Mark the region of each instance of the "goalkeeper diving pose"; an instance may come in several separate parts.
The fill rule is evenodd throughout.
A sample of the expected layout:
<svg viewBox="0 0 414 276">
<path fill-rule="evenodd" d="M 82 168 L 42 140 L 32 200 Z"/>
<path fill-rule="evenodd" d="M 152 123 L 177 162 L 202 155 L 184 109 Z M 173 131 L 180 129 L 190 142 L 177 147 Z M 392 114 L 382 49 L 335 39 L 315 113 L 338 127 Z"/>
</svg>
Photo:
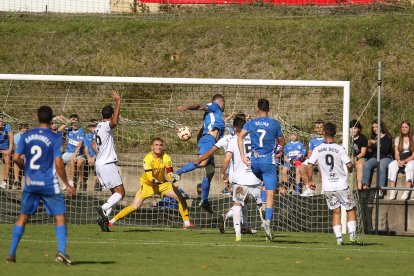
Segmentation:
<svg viewBox="0 0 414 276">
<path fill-rule="evenodd" d="M 143 164 L 144 172 L 140 179 L 140 187 L 131 206 L 126 207 L 119 212 L 114 218 L 109 221 L 108 225 L 111 226 L 116 222 L 140 208 L 145 200 L 155 194 L 157 194 L 163 197 L 166 196 L 176 199 L 178 201 L 179 211 L 184 223 L 184 229 L 192 228 L 193 226 L 190 222 L 186 200 L 178 188 L 172 185 L 173 178 L 172 177 L 173 171 L 172 160 L 170 156 L 164 152 L 164 142 L 161 138 L 157 137 L 151 140 L 151 151 L 144 157 Z"/>
<path fill-rule="evenodd" d="M 197 104 L 189 106 L 177 106 L 178 111 L 197 110 L 204 111 L 202 135 L 198 142 L 198 154 L 202 155 L 211 149 L 215 144 L 223 135 L 225 128 L 225 121 L 223 117 L 223 113 L 225 108 L 225 99 L 221 94 L 217 94 L 212 97 L 212 102 L 207 104 Z M 194 170 L 201 167 L 205 167 L 205 175 L 202 180 L 202 200 L 200 206 L 209 213 L 213 213 L 210 202 L 208 200 L 211 182 L 214 175 L 214 158 L 212 157 L 196 165 L 194 162 L 189 162 L 179 169 L 176 172 L 173 176 L 175 181 L 180 180 L 180 175 Z"/>
</svg>

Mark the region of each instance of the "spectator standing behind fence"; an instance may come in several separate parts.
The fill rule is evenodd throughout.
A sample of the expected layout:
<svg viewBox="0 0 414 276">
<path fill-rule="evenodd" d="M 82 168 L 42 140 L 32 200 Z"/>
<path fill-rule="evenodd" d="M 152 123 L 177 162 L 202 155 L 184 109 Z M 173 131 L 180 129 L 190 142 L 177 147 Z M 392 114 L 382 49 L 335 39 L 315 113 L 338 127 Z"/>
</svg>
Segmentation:
<svg viewBox="0 0 414 276">
<path fill-rule="evenodd" d="M 367 159 L 368 140 L 365 135 L 362 134 L 362 126 L 359 121 L 353 119 L 350 123 L 350 129 L 353 140 L 352 148 L 353 152 L 355 169 L 356 169 L 358 189 L 361 190 L 363 186 L 362 183 L 362 178 L 364 166 Z"/>
<path fill-rule="evenodd" d="M 13 167 L 14 173 L 14 178 L 13 187 L 12 185 L 13 190 L 21 189 L 21 185 L 20 178 L 22 170 L 20 169 L 16 163 L 15 162 Z M 16 149 L 18 144 L 20 140 L 21 135 L 28 130 L 28 124 L 24 123 L 22 123 L 18 125 L 19 131 L 15 134 L 13 139 L 14 141 L 14 148 Z M 24 155 L 21 156 L 24 157 Z"/>
<path fill-rule="evenodd" d="M 405 186 L 410 188 L 413 181 L 414 175 L 414 143 L 409 122 L 405 120 L 401 124 L 399 136 L 395 138 L 394 145 L 394 154 L 395 160 L 390 163 L 388 167 L 388 187 L 396 187 L 397 176 L 398 172 L 405 172 L 406 179 Z M 388 198 L 393 201 L 396 198 L 397 192 L 396 190 L 390 190 Z M 401 197 L 402 200 L 407 200 L 409 196 L 409 191 L 404 191 Z"/>
<path fill-rule="evenodd" d="M 381 120 L 380 124 L 381 128 L 380 139 L 380 167 L 379 178 L 379 182 L 378 184 L 380 188 L 379 193 L 379 197 L 382 198 L 383 196 L 383 192 L 381 188 L 385 186 L 386 182 L 387 170 L 388 166 L 392 161 L 392 139 L 390 133 L 385 125 Z M 371 158 L 367 160 L 364 166 L 363 175 L 362 177 L 363 189 L 367 189 L 370 185 L 371 176 L 373 172 L 377 165 L 377 159 L 378 127 L 377 120 L 373 120 L 371 124 L 371 136 L 368 142 L 368 151 L 371 155 Z"/>
<path fill-rule="evenodd" d="M 11 158 L 13 143 L 13 133 L 10 124 L 4 122 L 4 119 L 2 114 L 0 114 L 0 157 L 2 160 L 4 164 L 4 169 L 3 180 L 0 186 L 1 189 L 7 189 L 8 187 L 8 180 L 11 163 Z"/>
</svg>

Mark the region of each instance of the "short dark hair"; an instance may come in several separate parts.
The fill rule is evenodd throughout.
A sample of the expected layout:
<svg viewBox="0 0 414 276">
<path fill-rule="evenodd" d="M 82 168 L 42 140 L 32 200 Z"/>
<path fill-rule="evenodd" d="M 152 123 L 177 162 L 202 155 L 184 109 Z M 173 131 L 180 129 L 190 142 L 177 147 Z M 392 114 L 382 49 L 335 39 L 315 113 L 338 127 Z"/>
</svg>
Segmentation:
<svg viewBox="0 0 414 276">
<path fill-rule="evenodd" d="M 101 112 L 102 114 L 102 118 L 105 119 L 110 119 L 114 112 L 114 108 L 110 105 L 106 105 L 108 106 L 103 107 Z"/>
<path fill-rule="evenodd" d="M 270 104 L 269 100 L 263 98 L 258 100 L 258 105 L 257 105 L 259 110 L 265 112 L 269 112 L 270 108 Z"/>
<path fill-rule="evenodd" d="M 20 123 L 18 126 L 18 128 L 19 130 L 24 129 L 28 129 L 28 127 L 29 127 L 27 123 Z"/>
<path fill-rule="evenodd" d="M 155 141 L 159 141 L 163 143 L 164 145 L 164 140 L 162 138 L 158 137 L 154 137 L 151 141 L 151 146 Z"/>
<path fill-rule="evenodd" d="M 247 121 L 240 117 L 235 117 L 233 121 L 233 127 L 239 132 L 240 132 L 246 122 Z"/>
<path fill-rule="evenodd" d="M 352 120 L 351 120 L 350 124 L 350 128 L 356 127 L 357 128 L 361 131 L 362 130 L 362 126 L 360 122 L 355 119 L 354 119 Z"/>
<path fill-rule="evenodd" d="M 320 119 L 318 119 L 313 123 L 316 124 L 324 124 L 324 121 Z"/>
<path fill-rule="evenodd" d="M 215 94 L 212 99 L 213 102 L 218 99 L 220 98 L 224 100 L 224 96 L 221 94 Z"/>
<path fill-rule="evenodd" d="M 40 106 L 37 111 L 37 115 L 38 117 L 39 123 L 43 123 L 50 124 L 53 118 L 53 112 L 51 107 L 47 106 Z"/>
<path fill-rule="evenodd" d="M 292 127 L 292 132 L 295 134 L 299 134 L 297 132 L 301 131 L 300 130 L 300 128 L 298 126 L 294 125 Z"/>
<path fill-rule="evenodd" d="M 237 117 L 244 119 L 245 121 L 247 117 L 247 115 L 245 113 L 241 112 L 238 113 L 234 116 Z"/>
<path fill-rule="evenodd" d="M 324 123 L 324 127 L 323 129 L 326 136 L 333 137 L 336 135 L 336 125 L 333 123 L 329 122 L 325 124 Z"/>
<path fill-rule="evenodd" d="M 75 113 L 73 113 L 69 115 L 69 118 L 77 118 L 79 121 L 79 115 Z"/>
</svg>

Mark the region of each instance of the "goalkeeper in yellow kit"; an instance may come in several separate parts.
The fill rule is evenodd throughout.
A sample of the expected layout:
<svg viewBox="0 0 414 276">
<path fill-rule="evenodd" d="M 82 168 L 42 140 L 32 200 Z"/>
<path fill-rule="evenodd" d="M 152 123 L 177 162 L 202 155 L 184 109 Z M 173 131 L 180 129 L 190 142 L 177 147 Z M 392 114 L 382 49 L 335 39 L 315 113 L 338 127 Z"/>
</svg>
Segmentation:
<svg viewBox="0 0 414 276">
<path fill-rule="evenodd" d="M 126 207 L 119 212 L 114 218 L 109 221 L 108 225 L 111 226 L 117 221 L 127 216 L 141 207 L 145 199 L 152 197 L 155 193 L 162 197 L 167 196 L 176 199 L 179 204 L 179 211 L 184 223 L 184 228 L 188 228 L 193 227 L 189 219 L 189 213 L 186 200 L 178 189 L 172 185 L 173 178 L 172 177 L 173 171 L 172 160 L 168 154 L 164 153 L 164 141 L 158 137 L 151 140 L 151 151 L 144 157 L 143 164 L 144 172 L 140 179 L 140 187 L 131 206 Z"/>
</svg>

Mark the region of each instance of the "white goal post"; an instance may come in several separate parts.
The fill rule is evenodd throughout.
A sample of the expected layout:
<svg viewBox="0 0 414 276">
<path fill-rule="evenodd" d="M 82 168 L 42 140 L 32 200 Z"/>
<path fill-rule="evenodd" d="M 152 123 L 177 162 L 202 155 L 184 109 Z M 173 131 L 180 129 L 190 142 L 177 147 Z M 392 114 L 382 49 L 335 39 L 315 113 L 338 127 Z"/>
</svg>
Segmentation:
<svg viewBox="0 0 414 276">
<path fill-rule="evenodd" d="M 300 137 L 305 143 L 313 134 L 313 122 L 317 119 L 332 121 L 338 125 L 338 137 L 345 149 L 349 152 L 350 81 L 288 80 L 232 79 L 176 78 L 95 76 L 12 74 L 0 74 L 0 105 L 6 121 L 15 129 L 20 122 L 26 122 L 32 127 L 36 125 L 35 111 L 39 105 L 50 105 L 56 113 L 67 116 L 71 113 L 79 113 L 82 123 L 94 121 L 100 118 L 100 109 L 105 105 L 111 103 L 110 93 L 111 89 L 118 89 L 122 95 L 121 120 L 120 124 L 116 129 L 116 144 L 120 159 L 119 164 L 122 177 L 127 186 L 127 196 L 116 209 L 115 213 L 130 203 L 138 187 L 138 180 L 142 172 L 142 158 L 149 148 L 151 137 L 160 136 L 166 140 L 169 152 L 173 155 L 174 167 L 177 168 L 196 158 L 197 145 L 194 137 L 186 142 L 180 141 L 171 129 L 180 125 L 186 125 L 193 129 L 193 135 L 201 124 L 202 112 L 176 112 L 176 106 L 183 104 L 208 103 L 214 94 L 221 93 L 226 97 L 226 116 L 233 111 L 254 114 L 258 98 L 268 98 L 271 103 L 271 116 L 281 120 L 286 136 L 293 125 L 301 127 L 308 136 Z M 275 220 L 274 225 L 275 230 L 294 231 L 331 231 L 329 212 L 323 197 L 307 198 L 288 195 L 277 197 Z M 196 186 L 203 173 L 197 170 L 184 176 L 177 184 L 189 194 L 190 215 L 199 227 L 217 227 L 218 215 L 231 205 L 231 197 L 221 194 L 222 185 L 218 175 L 222 159 L 219 154 L 216 158 L 216 172 L 212 185 L 213 208 L 218 211 L 213 217 L 200 210 L 195 203 L 197 199 Z M 80 192 L 75 200 L 68 200 L 68 219 L 73 223 L 95 223 L 96 219 L 94 208 L 107 198 L 108 191 L 94 191 L 92 180 L 94 175 L 87 171 L 88 188 Z M 156 198 L 141 211 L 123 220 L 122 225 L 174 227 L 179 226 L 181 221 L 177 211 L 157 206 L 158 198 Z M 18 201 L 21 191 L 9 189 L 0 193 L 0 223 L 12 223 L 18 210 Z M 251 207 L 249 214 L 252 227 L 259 227 L 260 223 L 256 209 Z M 52 223 L 42 211 L 32 219 L 33 223 Z"/>
</svg>

